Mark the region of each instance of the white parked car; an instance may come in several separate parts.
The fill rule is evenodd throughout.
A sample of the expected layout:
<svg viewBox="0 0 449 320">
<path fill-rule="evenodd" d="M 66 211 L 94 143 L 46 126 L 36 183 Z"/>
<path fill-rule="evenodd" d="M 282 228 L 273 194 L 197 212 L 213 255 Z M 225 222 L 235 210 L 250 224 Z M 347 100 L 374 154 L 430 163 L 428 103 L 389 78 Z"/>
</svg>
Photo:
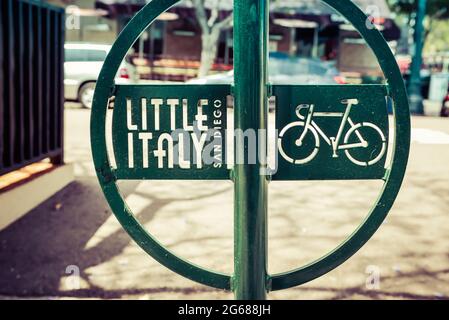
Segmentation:
<svg viewBox="0 0 449 320">
<path fill-rule="evenodd" d="M 65 43 L 64 79 L 65 99 L 71 101 L 77 101 L 81 103 L 83 107 L 90 108 L 92 104 L 93 96 L 96 82 L 106 57 L 112 46 L 109 45 L 82 43 Z M 133 65 L 125 61 L 123 61 L 116 75 L 116 83 L 136 83 L 138 80 L 136 69 Z"/>
</svg>

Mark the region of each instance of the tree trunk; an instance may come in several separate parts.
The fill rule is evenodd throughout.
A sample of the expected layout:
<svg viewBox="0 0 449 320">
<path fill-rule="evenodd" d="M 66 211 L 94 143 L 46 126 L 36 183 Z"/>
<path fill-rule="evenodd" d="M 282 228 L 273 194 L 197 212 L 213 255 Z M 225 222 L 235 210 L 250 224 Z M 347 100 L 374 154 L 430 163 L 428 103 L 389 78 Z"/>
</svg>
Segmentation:
<svg viewBox="0 0 449 320">
<path fill-rule="evenodd" d="M 215 30 L 209 33 L 203 33 L 202 38 L 201 62 L 198 74 L 199 78 L 207 76 L 211 69 L 215 60 L 217 54 L 217 50 L 220 31 L 215 31 Z"/>
</svg>

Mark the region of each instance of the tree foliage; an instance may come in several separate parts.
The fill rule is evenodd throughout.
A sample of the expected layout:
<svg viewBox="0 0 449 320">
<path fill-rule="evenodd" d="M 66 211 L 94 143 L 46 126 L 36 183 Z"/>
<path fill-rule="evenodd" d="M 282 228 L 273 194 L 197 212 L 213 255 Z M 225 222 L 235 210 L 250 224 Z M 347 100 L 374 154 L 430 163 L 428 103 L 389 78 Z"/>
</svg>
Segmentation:
<svg viewBox="0 0 449 320">
<path fill-rule="evenodd" d="M 429 17 L 436 19 L 440 19 L 449 18 L 449 0 L 427 0 L 426 12 Z M 418 0 L 388 0 L 388 2 L 393 11 L 400 14 L 405 14 L 409 15 L 417 11 Z"/>
<path fill-rule="evenodd" d="M 445 46 L 440 43 L 445 41 L 445 33 L 438 30 L 447 25 L 444 20 L 449 19 L 449 0 L 426 0 L 426 19 L 424 24 L 425 30 L 424 37 L 425 51 L 435 51 L 440 50 Z M 408 17 L 409 24 L 414 19 L 414 15 L 417 11 L 418 3 L 419 0 L 388 0 L 388 3 L 393 11 L 400 15 L 404 15 Z"/>
</svg>

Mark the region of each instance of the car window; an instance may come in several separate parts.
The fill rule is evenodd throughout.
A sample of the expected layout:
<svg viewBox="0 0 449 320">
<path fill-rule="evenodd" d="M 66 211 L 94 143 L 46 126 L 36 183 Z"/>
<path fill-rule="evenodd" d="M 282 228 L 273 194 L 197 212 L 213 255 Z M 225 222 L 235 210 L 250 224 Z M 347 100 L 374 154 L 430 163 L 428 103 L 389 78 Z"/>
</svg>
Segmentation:
<svg viewBox="0 0 449 320">
<path fill-rule="evenodd" d="M 107 53 L 107 52 L 103 50 L 73 49 L 65 49 L 65 61 L 68 62 L 100 62 L 105 60 Z"/>
<path fill-rule="evenodd" d="M 80 61 L 87 61 L 87 53 L 84 51 L 86 50 L 70 49 L 65 49 L 65 61 L 69 62 Z"/>
<path fill-rule="evenodd" d="M 87 50 L 88 54 L 88 61 L 104 61 L 106 58 L 107 53 L 105 51 L 101 50 Z"/>
<path fill-rule="evenodd" d="M 273 76 L 282 75 L 288 75 L 311 74 L 316 75 L 323 76 L 327 74 L 334 74 L 334 68 L 331 64 L 320 61 L 316 61 L 311 59 L 297 58 L 279 59 L 275 58 L 271 58 L 269 62 L 269 74 Z"/>
</svg>

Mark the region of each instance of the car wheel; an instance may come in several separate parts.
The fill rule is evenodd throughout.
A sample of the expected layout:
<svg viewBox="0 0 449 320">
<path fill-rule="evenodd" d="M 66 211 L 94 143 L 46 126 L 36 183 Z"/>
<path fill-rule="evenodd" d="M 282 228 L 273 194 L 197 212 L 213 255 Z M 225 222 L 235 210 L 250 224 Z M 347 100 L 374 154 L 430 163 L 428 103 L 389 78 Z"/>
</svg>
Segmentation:
<svg viewBox="0 0 449 320">
<path fill-rule="evenodd" d="M 90 82 L 85 84 L 81 87 L 79 91 L 79 95 L 78 99 L 80 103 L 81 103 L 83 108 L 91 108 L 95 89 L 95 84 L 94 82 Z"/>
</svg>

